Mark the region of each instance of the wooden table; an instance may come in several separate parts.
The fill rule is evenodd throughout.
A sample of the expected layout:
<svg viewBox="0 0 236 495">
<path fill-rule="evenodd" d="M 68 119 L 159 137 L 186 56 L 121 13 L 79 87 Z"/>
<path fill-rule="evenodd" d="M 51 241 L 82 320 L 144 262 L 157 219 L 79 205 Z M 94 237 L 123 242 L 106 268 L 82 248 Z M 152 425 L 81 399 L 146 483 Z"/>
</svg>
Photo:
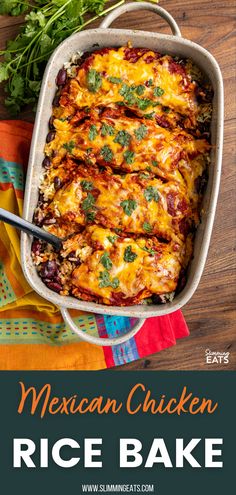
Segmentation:
<svg viewBox="0 0 236 495">
<path fill-rule="evenodd" d="M 164 370 L 236 370 L 236 313 L 235 308 L 236 296 L 235 236 L 236 228 L 235 187 L 235 140 L 234 129 L 236 104 L 235 93 L 235 23 L 236 5 L 235 0 L 163 0 L 159 3 L 173 15 L 180 27 L 183 37 L 188 38 L 200 44 L 213 54 L 220 65 L 223 74 L 225 87 L 225 129 L 222 182 L 211 244 L 205 270 L 198 289 L 189 303 L 184 307 L 183 312 L 191 333 L 190 337 L 178 342 L 177 346 L 140 360 L 120 367 L 119 370 L 137 370 L 141 369 Z M 139 28 L 143 30 L 168 33 L 169 29 L 164 22 L 154 14 L 145 11 L 136 13 L 126 14 L 114 23 L 114 27 L 125 28 Z M 0 17 L 0 48 L 4 47 L 6 40 L 12 38 L 18 31 L 21 18 Z M 216 351 L 230 351 L 230 360 L 228 365 L 205 365 L 205 349 Z M 10 118 L 3 104 L 3 91 L 0 106 L 0 118 Z M 32 115 L 23 111 L 19 118 L 32 121 Z"/>
</svg>

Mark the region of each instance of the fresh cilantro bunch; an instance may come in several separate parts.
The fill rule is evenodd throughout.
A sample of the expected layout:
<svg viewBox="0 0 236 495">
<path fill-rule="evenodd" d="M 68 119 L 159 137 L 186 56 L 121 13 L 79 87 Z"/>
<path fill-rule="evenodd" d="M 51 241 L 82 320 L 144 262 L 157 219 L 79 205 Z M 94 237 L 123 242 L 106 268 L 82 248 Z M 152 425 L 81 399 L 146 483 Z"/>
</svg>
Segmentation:
<svg viewBox="0 0 236 495">
<path fill-rule="evenodd" d="M 99 17 L 107 13 L 116 7 L 124 3 L 124 0 L 120 0 L 105 10 L 105 5 L 109 0 L 53 0 L 49 1 L 41 0 L 34 0 L 34 6 L 27 0 L 1 0 L 0 5 L 0 14 L 4 14 L 17 15 L 26 13 L 25 20 L 20 32 L 15 39 L 7 42 L 6 50 L 0 51 L 3 60 L 0 63 L 0 82 L 6 81 L 5 87 L 6 95 L 5 104 L 12 114 L 17 114 L 25 104 L 29 104 L 33 107 L 37 100 L 39 93 L 44 69 L 51 54 L 58 45 L 66 38 L 72 34 L 81 30 Z"/>
</svg>

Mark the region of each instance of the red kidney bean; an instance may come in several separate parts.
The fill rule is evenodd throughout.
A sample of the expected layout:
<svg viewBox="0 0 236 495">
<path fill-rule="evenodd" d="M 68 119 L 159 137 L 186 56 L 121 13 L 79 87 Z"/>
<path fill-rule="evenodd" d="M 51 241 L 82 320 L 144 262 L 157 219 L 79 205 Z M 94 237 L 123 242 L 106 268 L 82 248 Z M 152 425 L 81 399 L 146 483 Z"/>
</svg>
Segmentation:
<svg viewBox="0 0 236 495">
<path fill-rule="evenodd" d="M 54 130 L 55 129 L 54 124 L 54 118 L 52 115 L 49 120 L 49 128 L 50 130 Z"/>
<path fill-rule="evenodd" d="M 55 135 L 56 133 L 52 131 L 51 131 L 47 134 L 46 141 L 48 143 L 50 143 L 53 139 L 54 141 Z"/>
<path fill-rule="evenodd" d="M 42 263 L 41 266 L 40 271 L 41 277 L 47 279 L 51 280 L 58 272 L 58 270 L 57 265 L 55 260 L 49 260 L 47 261 Z"/>
<path fill-rule="evenodd" d="M 54 107 L 58 107 L 60 103 L 60 95 L 55 95 L 54 99 L 53 100 L 52 104 Z"/>
<path fill-rule="evenodd" d="M 32 244 L 31 248 L 32 252 L 36 255 L 39 255 L 40 253 L 41 246 L 41 242 L 37 239 L 33 241 Z"/>
<path fill-rule="evenodd" d="M 54 186 L 55 190 L 58 190 L 61 186 L 61 180 L 57 175 L 54 179 Z"/>
<path fill-rule="evenodd" d="M 42 163 L 42 166 L 46 169 L 50 168 L 50 164 L 51 164 L 49 157 L 45 157 Z"/>
<path fill-rule="evenodd" d="M 61 69 L 60 69 L 57 75 L 56 82 L 57 86 L 62 86 L 66 83 L 67 77 L 67 73 L 65 69 L 63 68 Z"/>
<path fill-rule="evenodd" d="M 52 290 L 58 293 L 62 290 L 62 285 L 56 282 L 50 281 L 51 282 L 47 282 L 46 285 Z"/>
</svg>

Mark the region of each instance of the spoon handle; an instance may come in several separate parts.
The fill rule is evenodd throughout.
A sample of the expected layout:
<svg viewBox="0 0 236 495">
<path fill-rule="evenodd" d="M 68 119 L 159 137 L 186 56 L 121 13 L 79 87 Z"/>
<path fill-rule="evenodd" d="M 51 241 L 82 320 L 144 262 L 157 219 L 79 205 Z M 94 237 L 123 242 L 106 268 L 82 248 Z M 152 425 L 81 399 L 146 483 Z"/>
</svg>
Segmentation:
<svg viewBox="0 0 236 495">
<path fill-rule="evenodd" d="M 61 249 L 62 240 L 57 237 L 49 233 L 35 225 L 8 211 L 0 207 L 0 220 L 1 220 L 27 233 L 37 238 L 45 241 L 51 244 L 57 248 L 57 249 Z"/>
</svg>

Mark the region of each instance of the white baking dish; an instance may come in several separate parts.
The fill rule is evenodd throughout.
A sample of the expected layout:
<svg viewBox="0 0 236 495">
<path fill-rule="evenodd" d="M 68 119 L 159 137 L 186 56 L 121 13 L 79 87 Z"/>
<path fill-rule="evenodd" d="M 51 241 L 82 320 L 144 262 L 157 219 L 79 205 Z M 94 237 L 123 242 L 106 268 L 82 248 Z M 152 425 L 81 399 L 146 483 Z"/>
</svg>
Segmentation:
<svg viewBox="0 0 236 495">
<path fill-rule="evenodd" d="M 134 47 L 147 47 L 163 53 L 185 57 L 190 57 L 210 79 L 214 90 L 212 128 L 212 150 L 208 184 L 203 203 L 204 214 L 196 235 L 194 247 L 194 256 L 189 267 L 187 284 L 174 300 L 163 305 L 140 305 L 125 307 L 110 306 L 77 300 L 76 298 L 61 296 L 46 287 L 38 275 L 31 257 L 31 238 L 22 232 L 21 239 L 21 256 L 24 273 L 27 280 L 34 290 L 43 297 L 54 303 L 60 308 L 63 318 L 82 339 L 101 345 L 109 345 L 123 342 L 135 334 L 142 325 L 143 319 L 153 316 L 158 316 L 170 313 L 180 308 L 189 301 L 199 283 L 206 260 L 213 224 L 220 182 L 223 134 L 223 85 L 221 73 L 218 65 L 213 56 L 202 47 L 188 40 L 182 38 L 177 24 L 167 11 L 156 5 L 144 2 L 126 4 L 111 12 L 103 21 L 99 29 L 93 29 L 74 34 L 59 45 L 49 60 L 44 76 L 39 100 L 29 160 L 24 203 L 24 218 L 31 221 L 38 197 L 39 180 L 42 172 L 42 162 L 44 155 L 45 138 L 48 132 L 48 123 L 51 113 L 51 105 L 56 90 L 55 79 L 59 69 L 68 61 L 75 52 L 93 51 L 99 47 L 123 46 L 130 40 Z M 66 308 L 70 308 L 109 315 L 121 315 L 141 318 L 133 329 L 124 336 L 113 339 L 99 339 L 86 334 L 76 327 Z M 147 9 L 155 12 L 165 19 L 171 27 L 173 35 L 158 34 L 134 30 L 114 29 L 107 29 L 111 22 L 121 14 L 128 11 Z"/>
</svg>

